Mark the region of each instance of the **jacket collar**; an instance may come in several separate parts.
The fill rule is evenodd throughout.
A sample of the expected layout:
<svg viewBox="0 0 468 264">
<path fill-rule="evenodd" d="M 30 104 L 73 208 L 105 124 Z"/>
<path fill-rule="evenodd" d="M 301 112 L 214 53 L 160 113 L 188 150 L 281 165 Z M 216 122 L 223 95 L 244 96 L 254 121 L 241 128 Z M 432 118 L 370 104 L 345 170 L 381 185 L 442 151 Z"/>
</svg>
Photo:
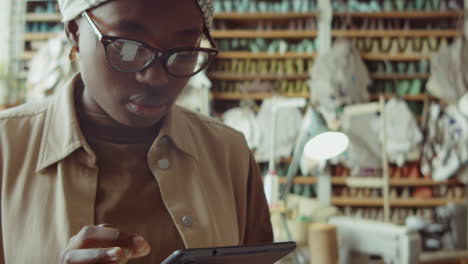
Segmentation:
<svg viewBox="0 0 468 264">
<path fill-rule="evenodd" d="M 52 98 L 47 110 L 44 127 L 44 132 L 42 137 L 38 162 L 37 167 L 38 172 L 64 159 L 78 149 L 83 148 L 87 154 L 90 163 L 96 164 L 96 156 L 86 141 L 81 131 L 76 112 L 75 97 L 75 88 L 82 84 L 81 76 L 79 73 L 75 75 L 58 91 L 57 95 Z M 173 106 L 164 120 L 164 123 L 157 138 L 167 136 L 175 145 L 179 149 L 195 158 L 197 157 L 196 152 L 196 148 L 192 138 L 192 130 L 193 124 L 191 124 L 189 118 L 179 106 Z"/>
</svg>

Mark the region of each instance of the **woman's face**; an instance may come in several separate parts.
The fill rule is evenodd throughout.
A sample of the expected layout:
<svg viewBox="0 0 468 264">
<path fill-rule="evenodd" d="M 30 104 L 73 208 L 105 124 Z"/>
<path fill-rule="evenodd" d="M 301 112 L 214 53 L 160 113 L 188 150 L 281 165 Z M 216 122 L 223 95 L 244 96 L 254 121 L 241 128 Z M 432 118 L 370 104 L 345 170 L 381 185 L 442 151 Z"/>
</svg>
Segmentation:
<svg viewBox="0 0 468 264">
<path fill-rule="evenodd" d="M 75 26 L 67 26 L 67 30 L 75 37 L 79 49 L 81 74 L 86 88 L 83 93 L 83 103 L 88 110 L 104 113 L 123 125 L 141 128 L 150 127 L 160 121 L 174 103 L 188 81 L 188 78 L 177 78 L 166 73 L 160 60 L 155 60 L 149 68 L 137 73 L 126 73 L 116 71 L 108 64 L 104 48 L 86 20 L 81 18 L 77 20 Z M 195 0 L 113 0 L 88 12 L 103 34 L 141 41 L 159 50 L 167 50 L 178 47 L 195 47 L 202 36 L 203 28 L 203 18 Z"/>
</svg>

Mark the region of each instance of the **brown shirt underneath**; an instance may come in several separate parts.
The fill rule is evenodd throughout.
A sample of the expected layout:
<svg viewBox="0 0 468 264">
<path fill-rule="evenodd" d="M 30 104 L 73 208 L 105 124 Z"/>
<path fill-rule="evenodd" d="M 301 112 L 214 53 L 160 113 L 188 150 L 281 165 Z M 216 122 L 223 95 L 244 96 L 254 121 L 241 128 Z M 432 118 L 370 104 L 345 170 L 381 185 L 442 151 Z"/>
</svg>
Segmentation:
<svg viewBox="0 0 468 264">
<path fill-rule="evenodd" d="M 93 113 L 80 112 L 79 117 L 85 137 L 98 158 L 97 162 L 98 168 L 98 181 L 95 210 L 95 224 L 110 224 L 126 232 L 137 233 L 145 238 L 152 248 L 150 255 L 131 263 L 146 263 L 151 264 L 160 263 L 175 250 L 184 248 L 183 242 L 163 202 L 157 181 L 148 165 L 147 154 L 154 140 L 154 137 L 138 138 L 111 138 L 107 135 L 99 133 L 117 125 L 106 116 Z"/>
</svg>

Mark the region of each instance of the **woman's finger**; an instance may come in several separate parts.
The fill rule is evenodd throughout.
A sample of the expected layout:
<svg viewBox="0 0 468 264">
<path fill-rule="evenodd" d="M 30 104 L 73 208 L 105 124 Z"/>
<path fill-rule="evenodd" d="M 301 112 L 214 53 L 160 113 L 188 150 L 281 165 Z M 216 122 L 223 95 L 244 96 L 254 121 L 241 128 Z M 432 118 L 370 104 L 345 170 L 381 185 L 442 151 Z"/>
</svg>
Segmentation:
<svg viewBox="0 0 468 264">
<path fill-rule="evenodd" d="M 79 249 L 105 248 L 112 247 L 120 247 L 127 250 L 133 256 L 144 256 L 148 254 L 150 250 L 150 246 L 141 236 L 120 231 L 119 229 L 99 226 L 86 226 L 74 237 L 70 241 L 68 248 L 68 250 Z"/>
<path fill-rule="evenodd" d="M 124 252 L 121 248 L 117 247 L 111 248 L 87 249 L 76 249 L 68 251 L 63 257 L 62 264 L 90 264 L 113 263 L 125 263 L 126 259 Z"/>
</svg>

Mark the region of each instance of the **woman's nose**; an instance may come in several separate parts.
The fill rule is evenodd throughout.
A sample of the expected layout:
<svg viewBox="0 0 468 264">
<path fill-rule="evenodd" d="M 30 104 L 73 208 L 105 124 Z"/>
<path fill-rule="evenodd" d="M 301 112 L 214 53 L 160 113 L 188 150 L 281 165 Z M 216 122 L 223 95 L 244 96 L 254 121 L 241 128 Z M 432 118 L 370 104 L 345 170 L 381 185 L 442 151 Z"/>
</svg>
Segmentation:
<svg viewBox="0 0 468 264">
<path fill-rule="evenodd" d="M 163 66 L 161 61 L 160 60 L 156 60 L 147 68 L 144 70 L 136 73 L 136 80 L 141 83 L 143 83 L 150 86 L 163 86 L 168 84 L 169 80 L 168 75 Z"/>
</svg>

